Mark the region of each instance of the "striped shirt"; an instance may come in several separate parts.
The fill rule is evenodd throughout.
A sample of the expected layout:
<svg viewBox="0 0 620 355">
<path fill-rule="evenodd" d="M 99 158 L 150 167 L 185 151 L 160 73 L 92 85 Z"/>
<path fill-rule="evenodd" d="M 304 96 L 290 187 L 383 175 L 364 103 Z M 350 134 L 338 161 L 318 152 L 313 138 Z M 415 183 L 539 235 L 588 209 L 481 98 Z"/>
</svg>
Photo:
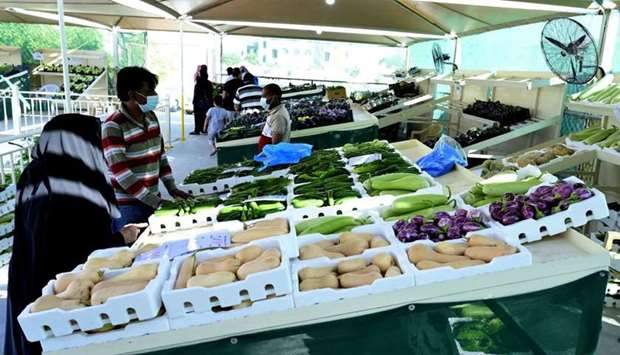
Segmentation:
<svg viewBox="0 0 620 355">
<path fill-rule="evenodd" d="M 165 153 L 158 120 L 154 113 L 147 113 L 144 117 L 145 122 L 140 123 L 135 120 L 122 108 L 110 116 L 103 125 L 102 141 L 104 152 L 112 178 L 112 184 L 119 205 L 135 204 L 141 202 L 154 208 L 158 206 L 161 200 L 159 193 L 159 180 L 160 178 L 169 192 L 176 188 L 172 172 Z"/>
<path fill-rule="evenodd" d="M 248 84 L 240 87 L 237 91 L 234 101 L 234 105 L 240 105 L 242 110 L 249 109 L 261 109 L 260 100 L 262 96 L 262 89 L 260 86 L 252 84 Z"/>
</svg>

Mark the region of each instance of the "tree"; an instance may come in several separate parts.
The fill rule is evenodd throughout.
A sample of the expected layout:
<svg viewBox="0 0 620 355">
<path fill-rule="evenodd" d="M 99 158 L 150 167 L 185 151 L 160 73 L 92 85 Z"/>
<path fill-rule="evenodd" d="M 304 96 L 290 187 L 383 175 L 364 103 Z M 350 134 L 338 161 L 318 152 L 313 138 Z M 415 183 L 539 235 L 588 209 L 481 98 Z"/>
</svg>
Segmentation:
<svg viewBox="0 0 620 355">
<path fill-rule="evenodd" d="M 238 65 L 241 61 L 241 57 L 238 54 L 234 53 L 224 53 L 222 57 L 222 62 L 223 66 L 234 66 Z"/>
</svg>

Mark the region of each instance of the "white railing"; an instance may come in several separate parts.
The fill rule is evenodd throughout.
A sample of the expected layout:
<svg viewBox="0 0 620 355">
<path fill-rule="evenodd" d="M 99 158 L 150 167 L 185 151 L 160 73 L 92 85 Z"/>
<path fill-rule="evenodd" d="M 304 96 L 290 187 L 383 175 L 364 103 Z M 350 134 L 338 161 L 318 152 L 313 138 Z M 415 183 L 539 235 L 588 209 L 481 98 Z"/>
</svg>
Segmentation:
<svg viewBox="0 0 620 355">
<path fill-rule="evenodd" d="M 0 144 L 0 183 L 17 183 L 19 175 L 24 169 L 31 159 L 30 153 L 34 144 L 33 136 L 28 138 L 16 140 L 11 142 Z"/>
</svg>

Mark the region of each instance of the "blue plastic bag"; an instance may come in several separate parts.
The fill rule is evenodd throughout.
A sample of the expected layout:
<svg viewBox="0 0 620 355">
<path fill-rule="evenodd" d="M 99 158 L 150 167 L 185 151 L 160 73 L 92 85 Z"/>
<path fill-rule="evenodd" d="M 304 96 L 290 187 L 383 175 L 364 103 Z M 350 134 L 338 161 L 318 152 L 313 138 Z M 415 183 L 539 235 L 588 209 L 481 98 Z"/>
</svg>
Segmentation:
<svg viewBox="0 0 620 355">
<path fill-rule="evenodd" d="M 455 163 L 467 167 L 467 158 L 465 153 L 459 144 L 452 138 L 446 135 L 442 135 L 433 148 L 432 152 L 422 157 L 416 162 L 421 169 L 433 177 L 437 177 L 445 174 L 453 170 Z"/>
<path fill-rule="evenodd" d="M 268 167 L 286 164 L 293 164 L 297 163 L 302 159 L 310 155 L 312 151 L 313 146 L 309 144 L 295 143 L 280 143 L 275 145 L 265 145 L 262 152 L 254 157 L 254 160 L 263 164 L 263 167 L 259 170 L 262 171 Z"/>
</svg>

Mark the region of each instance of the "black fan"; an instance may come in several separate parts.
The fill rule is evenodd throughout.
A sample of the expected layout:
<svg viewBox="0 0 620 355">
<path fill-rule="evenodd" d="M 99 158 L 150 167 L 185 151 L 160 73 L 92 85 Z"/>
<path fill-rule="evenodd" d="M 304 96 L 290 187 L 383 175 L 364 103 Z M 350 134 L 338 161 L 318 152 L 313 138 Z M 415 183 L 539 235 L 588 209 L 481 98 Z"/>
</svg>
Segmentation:
<svg viewBox="0 0 620 355">
<path fill-rule="evenodd" d="M 598 52 L 593 38 L 586 28 L 576 21 L 569 18 L 558 18 L 547 21 L 542 31 L 541 46 L 546 61 L 551 71 L 567 83 L 580 84 L 584 84 L 588 82 L 596 75 L 598 68 Z"/>
<path fill-rule="evenodd" d="M 450 58 L 450 54 L 443 53 L 441 48 L 436 42 L 432 48 L 432 55 L 436 73 L 441 74 L 444 72 L 444 64 L 448 64 L 453 66 L 453 70 L 457 70 L 458 68 L 456 64 L 449 62 Z"/>
</svg>

